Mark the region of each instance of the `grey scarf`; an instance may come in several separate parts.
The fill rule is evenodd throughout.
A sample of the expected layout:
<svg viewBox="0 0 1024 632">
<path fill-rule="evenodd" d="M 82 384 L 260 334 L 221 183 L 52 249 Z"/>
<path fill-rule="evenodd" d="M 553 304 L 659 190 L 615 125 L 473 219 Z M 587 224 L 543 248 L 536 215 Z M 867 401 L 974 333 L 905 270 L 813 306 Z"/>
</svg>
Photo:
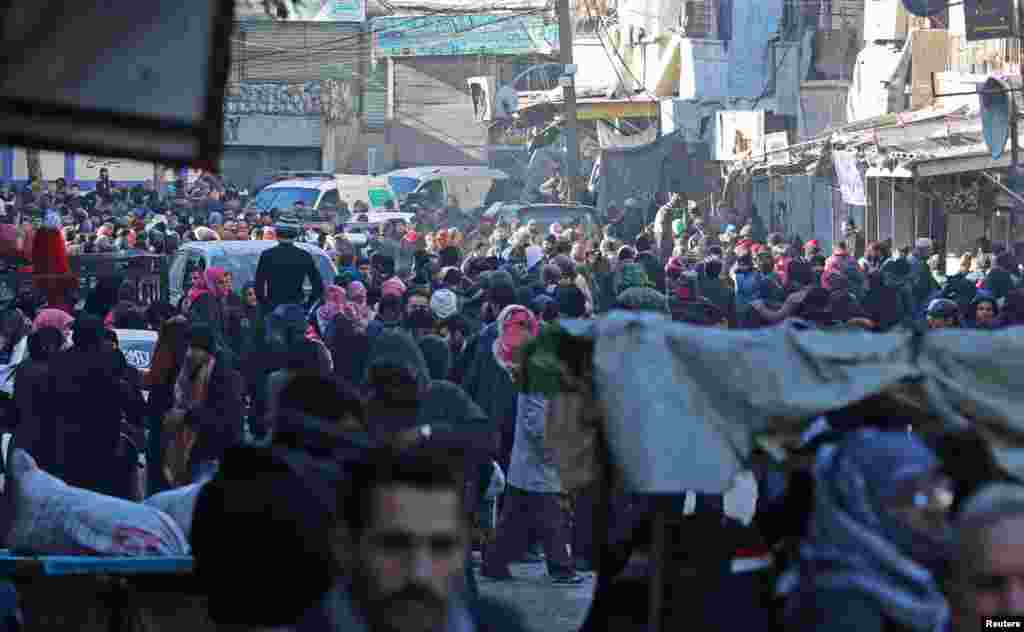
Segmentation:
<svg viewBox="0 0 1024 632">
<path fill-rule="evenodd" d="M 815 469 L 815 505 L 807 537 L 800 549 L 800 562 L 804 571 L 795 604 L 818 589 L 847 590 L 866 594 L 872 598 L 887 617 L 911 630 L 930 632 L 943 630 L 949 616 L 947 603 L 930 571 L 909 557 L 897 543 L 899 539 L 886 534 L 893 529 L 893 521 L 885 516 L 871 487 L 880 477 L 894 481 L 913 470 L 922 471 L 934 466 L 935 459 L 923 445 L 906 434 L 906 444 L 902 446 L 898 434 L 867 431 L 857 434 L 852 440 L 862 452 L 875 451 L 858 459 L 845 450 L 831 444 L 820 449 Z M 908 458 L 900 465 L 898 457 L 901 450 Z"/>
</svg>

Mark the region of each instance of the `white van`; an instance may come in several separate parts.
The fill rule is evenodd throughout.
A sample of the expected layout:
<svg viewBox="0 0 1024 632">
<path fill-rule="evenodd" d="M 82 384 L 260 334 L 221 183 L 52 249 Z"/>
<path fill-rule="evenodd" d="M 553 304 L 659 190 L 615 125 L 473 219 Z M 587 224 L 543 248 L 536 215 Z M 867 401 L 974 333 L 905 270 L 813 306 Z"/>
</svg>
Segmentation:
<svg viewBox="0 0 1024 632">
<path fill-rule="evenodd" d="M 482 207 L 491 202 L 505 200 L 506 196 L 499 190 L 509 182 L 509 177 L 505 172 L 485 167 L 471 166 L 456 166 L 450 167 L 440 166 L 438 167 L 422 167 L 403 169 L 390 172 L 385 176 L 390 187 L 402 201 L 411 193 L 420 194 L 426 204 L 432 207 L 443 207 L 448 197 L 453 196 L 457 199 L 460 209 L 470 210 Z"/>
<path fill-rule="evenodd" d="M 336 209 L 343 200 L 351 209 L 356 200 L 368 203 L 371 210 L 387 210 L 389 201 L 394 201 L 396 196 L 391 190 L 385 177 L 360 175 L 340 174 L 331 176 L 326 175 L 279 181 L 263 188 L 249 205 L 261 211 L 268 211 L 275 208 L 281 211 L 290 212 L 296 202 L 302 201 L 307 208 L 316 211 L 323 209 Z"/>
<path fill-rule="evenodd" d="M 397 208 L 398 200 L 386 177 L 351 174 L 337 174 L 335 178 L 339 199 L 347 203 L 350 211 L 356 201 L 362 201 L 368 204 L 371 211 L 382 211 L 389 210 L 389 203 L 394 205 L 391 210 Z"/>
</svg>

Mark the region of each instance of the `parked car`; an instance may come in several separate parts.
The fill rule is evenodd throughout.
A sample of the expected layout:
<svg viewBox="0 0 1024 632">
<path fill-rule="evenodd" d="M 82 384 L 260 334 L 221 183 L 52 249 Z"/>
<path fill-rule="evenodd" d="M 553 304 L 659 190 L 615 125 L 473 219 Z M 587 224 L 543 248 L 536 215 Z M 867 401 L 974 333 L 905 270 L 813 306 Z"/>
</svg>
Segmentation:
<svg viewBox="0 0 1024 632">
<path fill-rule="evenodd" d="M 192 242 L 185 243 L 175 254 L 168 273 L 169 294 L 171 303 L 176 305 L 191 288 L 191 276 L 193 271 L 206 269 L 211 266 L 220 267 L 231 273 L 233 281 L 232 291 L 239 292 L 246 282 L 253 282 L 260 255 L 265 250 L 276 245 L 274 241 L 255 240 L 257 241 L 226 241 Z M 297 241 L 295 245 L 313 255 L 323 280 L 332 283 L 337 273 L 336 266 L 327 253 L 315 245 Z"/>
<path fill-rule="evenodd" d="M 491 224 L 517 222 L 521 225 L 534 219 L 542 233 L 546 234 L 552 224 L 559 223 L 564 229 L 573 226 L 582 225 L 588 237 L 595 236 L 598 228 L 596 221 L 599 213 L 595 207 L 580 205 L 556 204 L 530 204 L 499 202 L 490 206 L 481 217 L 481 222 Z"/>
<path fill-rule="evenodd" d="M 297 179 L 291 179 L 274 182 L 263 189 L 250 201 L 249 208 L 263 212 L 278 209 L 284 211 L 290 211 L 296 203 L 301 201 L 307 208 L 316 209 L 323 207 L 338 207 L 337 185 L 332 175 Z"/>
<path fill-rule="evenodd" d="M 292 213 L 296 203 L 301 201 L 306 209 L 298 219 L 308 229 L 331 229 L 348 220 L 348 215 L 340 214 L 338 208 L 341 202 L 345 202 L 351 211 L 357 201 L 366 202 L 373 211 L 386 211 L 394 205 L 395 196 L 389 187 L 387 178 L 346 174 L 334 175 L 326 174 L 297 179 L 278 181 L 264 188 L 249 204 L 249 210 L 264 212 L 276 209 L 280 212 Z"/>
</svg>

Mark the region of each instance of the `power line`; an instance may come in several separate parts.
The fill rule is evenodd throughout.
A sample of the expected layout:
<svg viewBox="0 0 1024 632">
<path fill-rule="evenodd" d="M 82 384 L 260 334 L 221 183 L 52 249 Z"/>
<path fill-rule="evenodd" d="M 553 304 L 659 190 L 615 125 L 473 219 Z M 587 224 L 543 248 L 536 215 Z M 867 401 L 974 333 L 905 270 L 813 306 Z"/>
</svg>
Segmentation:
<svg viewBox="0 0 1024 632">
<path fill-rule="evenodd" d="M 257 61 L 254 65 L 250 63 L 251 58 L 239 60 L 239 64 L 243 66 L 246 70 L 251 69 L 258 73 L 261 69 L 269 68 L 276 64 L 299 63 L 305 62 L 312 63 L 310 57 L 313 53 L 310 48 L 306 51 L 291 53 L 272 53 L 256 56 Z M 464 33 L 526 16 L 542 14 L 548 9 L 537 9 L 526 12 L 513 14 L 463 29 L 458 33 Z M 372 52 L 374 47 L 373 43 L 367 43 L 354 50 L 350 47 L 322 49 L 316 51 L 316 55 L 327 55 L 339 52 L 350 53 L 354 56 L 366 52 Z M 337 43 L 341 40 L 355 40 L 378 33 L 388 31 L 395 31 L 395 27 L 386 27 L 367 33 L 352 34 L 346 38 L 338 38 Z M 425 23 L 400 31 L 406 33 L 412 31 L 431 28 L 433 24 Z M 419 20 L 426 16 L 417 16 L 404 22 Z M 321 49 L 326 43 L 315 46 Z"/>
<path fill-rule="evenodd" d="M 324 41 L 304 49 L 294 49 L 288 52 L 272 52 L 246 58 L 246 62 L 259 61 L 268 58 L 275 58 L 281 55 L 297 55 L 303 57 L 313 53 L 328 52 L 336 52 L 336 47 L 384 32 L 400 32 L 404 25 L 411 25 L 425 18 L 441 15 L 453 16 L 451 10 L 426 11 L 421 15 L 411 16 L 397 24 L 360 32 L 356 34 L 350 33 L 344 36 Z M 545 7 L 536 9 L 513 12 L 514 14 L 468 29 L 464 32 L 526 15 L 532 15 L 545 12 L 549 9 Z M 503 10 L 499 7 L 464 10 L 458 14 L 462 15 L 478 15 Z M 428 23 L 404 29 L 405 32 L 428 28 L 432 25 Z"/>
</svg>

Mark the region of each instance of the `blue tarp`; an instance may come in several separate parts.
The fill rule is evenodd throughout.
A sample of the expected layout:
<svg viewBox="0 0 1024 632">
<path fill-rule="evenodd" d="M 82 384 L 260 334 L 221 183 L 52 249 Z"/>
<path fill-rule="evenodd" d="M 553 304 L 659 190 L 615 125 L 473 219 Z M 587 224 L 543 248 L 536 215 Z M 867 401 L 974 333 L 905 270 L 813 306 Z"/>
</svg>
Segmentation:
<svg viewBox="0 0 1024 632">
<path fill-rule="evenodd" d="M 9 550 L 5 550 L 0 556 L 0 575 L 7 576 L 32 574 L 46 576 L 96 575 L 190 574 L 193 569 L 193 557 L 109 557 L 87 556 L 22 556 L 12 555 Z"/>
</svg>

